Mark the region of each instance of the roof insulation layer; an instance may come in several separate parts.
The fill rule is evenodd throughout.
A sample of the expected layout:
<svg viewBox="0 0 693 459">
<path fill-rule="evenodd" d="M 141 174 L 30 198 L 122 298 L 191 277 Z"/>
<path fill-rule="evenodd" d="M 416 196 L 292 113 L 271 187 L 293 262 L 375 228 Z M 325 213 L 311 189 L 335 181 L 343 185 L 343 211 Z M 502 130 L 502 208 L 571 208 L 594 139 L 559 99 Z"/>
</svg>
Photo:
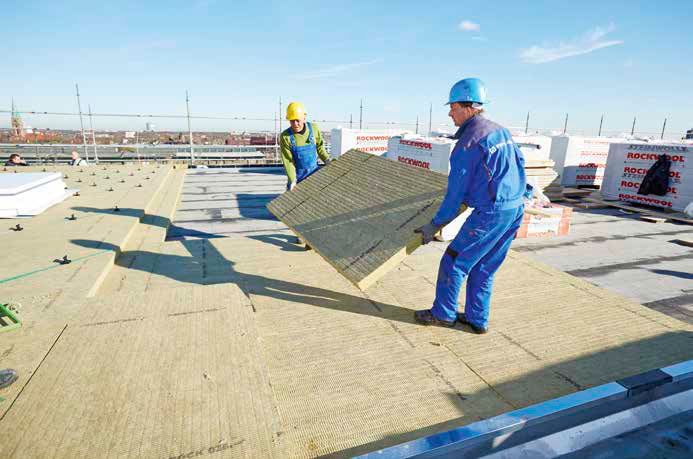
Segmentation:
<svg viewBox="0 0 693 459">
<path fill-rule="evenodd" d="M 444 197 L 447 179 L 444 175 L 354 150 L 346 153 L 299 184 L 295 189 L 280 196 L 267 205 L 269 210 L 310 245 L 344 276 L 362 290 L 370 286 L 420 245 L 420 237 L 414 233 L 414 229 L 430 221 Z"/>
<path fill-rule="evenodd" d="M 63 169 L 67 186 L 84 186 L 80 194 L 25 222 L 20 232 L 0 228 L 6 257 L 0 289 L 0 302 L 20 303 L 21 328 L 0 334 L 0 368 L 15 368 L 20 379 L 0 392 L 0 457 L 103 457 L 164 458 L 178 457 L 311 459 L 317 457 L 348 458 L 462 426 L 651 369 L 693 359 L 693 326 L 631 301 L 511 250 L 494 280 L 490 333 L 476 336 L 469 327 L 423 327 L 413 322 L 413 311 L 430 305 L 435 295 L 435 275 L 445 246 L 435 243 L 422 247 L 364 293 L 338 274 L 315 252 L 302 250 L 285 231 L 229 237 L 164 242 L 165 232 L 176 208 L 185 170 L 125 166 L 115 168 Z M 234 182 L 242 192 L 267 180 L 257 171 L 205 177 Z M 74 261 L 64 266 L 51 261 L 66 254 Z M 202 175 L 190 170 L 186 184 L 202 180 Z M 634 242 L 651 240 L 648 232 Z"/>
</svg>

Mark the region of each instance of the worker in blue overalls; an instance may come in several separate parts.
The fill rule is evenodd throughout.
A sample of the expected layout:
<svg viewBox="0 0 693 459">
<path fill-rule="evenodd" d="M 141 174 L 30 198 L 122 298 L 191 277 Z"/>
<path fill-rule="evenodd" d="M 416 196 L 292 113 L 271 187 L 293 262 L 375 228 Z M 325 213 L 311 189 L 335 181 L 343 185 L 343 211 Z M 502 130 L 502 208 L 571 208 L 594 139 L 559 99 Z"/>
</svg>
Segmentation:
<svg viewBox="0 0 693 459">
<path fill-rule="evenodd" d="M 450 156 L 450 166 L 445 197 L 431 222 L 415 230 L 422 235 L 424 245 L 431 241 L 438 230 L 456 217 L 462 204 L 474 209 L 444 253 L 439 268 L 434 302 L 431 309 L 415 311 L 415 320 L 421 324 L 454 327 L 457 321 L 470 326 L 473 331 L 480 334 L 488 332 L 489 307 L 493 277 L 503 261 L 521 223 L 527 191 L 523 156 L 507 129 L 485 118 L 482 114 L 487 98 L 483 82 L 475 78 L 467 78 L 456 83 L 451 89 L 448 104 L 450 108 L 449 115 L 458 129 L 454 137 L 457 142 Z M 457 313 L 457 303 L 461 285 L 467 277 L 466 296 L 463 313 Z"/>
<path fill-rule="evenodd" d="M 281 158 L 287 178 L 287 190 L 291 190 L 300 182 L 309 176 L 318 169 L 318 158 L 322 159 L 325 163 L 329 162 L 329 156 L 325 148 L 320 131 L 315 123 L 306 121 L 306 114 L 302 105 L 297 102 L 292 102 L 287 106 L 286 119 L 290 122 L 290 127 L 282 132 L 280 139 Z"/>
<path fill-rule="evenodd" d="M 287 106 L 286 119 L 290 122 L 290 127 L 281 133 L 280 142 L 281 158 L 287 178 L 287 191 L 291 191 L 297 184 L 308 177 L 318 169 L 318 157 L 326 164 L 330 161 L 320 131 L 315 123 L 306 121 L 306 114 L 302 105 L 297 102 L 292 102 Z M 312 248 L 298 236 L 297 242 L 304 245 L 308 251 Z"/>
</svg>

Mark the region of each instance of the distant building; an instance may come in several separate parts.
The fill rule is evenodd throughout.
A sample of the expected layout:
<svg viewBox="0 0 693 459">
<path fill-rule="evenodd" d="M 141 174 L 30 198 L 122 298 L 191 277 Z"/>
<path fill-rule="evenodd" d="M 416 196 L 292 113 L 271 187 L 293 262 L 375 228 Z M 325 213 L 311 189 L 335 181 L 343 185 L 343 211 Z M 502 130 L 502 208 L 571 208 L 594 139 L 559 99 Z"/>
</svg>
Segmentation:
<svg viewBox="0 0 693 459">
<path fill-rule="evenodd" d="M 689 129 L 686 133 L 685 139 L 693 139 L 693 128 L 691 129 Z"/>
<path fill-rule="evenodd" d="M 145 126 L 145 130 L 148 132 L 152 132 L 156 130 L 156 126 L 154 123 L 148 122 L 147 122 Z"/>
<path fill-rule="evenodd" d="M 11 116 L 11 120 L 10 127 L 11 125 L 10 133 L 10 137 L 20 138 L 18 139 L 24 138 L 26 133 L 23 128 L 23 123 L 21 118 L 15 107 L 14 101 L 12 98 Z"/>
<path fill-rule="evenodd" d="M 252 145 L 274 145 L 274 135 L 261 133 L 259 134 L 251 134 L 249 144 Z"/>
</svg>

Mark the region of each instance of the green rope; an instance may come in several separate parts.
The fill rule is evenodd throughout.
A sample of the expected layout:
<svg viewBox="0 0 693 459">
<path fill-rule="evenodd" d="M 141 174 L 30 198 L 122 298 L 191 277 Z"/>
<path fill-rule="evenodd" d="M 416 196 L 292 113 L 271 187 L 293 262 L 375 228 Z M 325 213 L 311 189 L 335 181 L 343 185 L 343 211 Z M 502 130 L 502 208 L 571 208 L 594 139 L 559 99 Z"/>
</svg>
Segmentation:
<svg viewBox="0 0 693 459">
<path fill-rule="evenodd" d="M 4 279 L 0 279 L 0 284 L 6 283 L 15 280 L 27 277 L 34 274 L 63 266 L 59 264 L 50 266 L 21 274 Z M 112 250 L 105 250 L 88 255 L 87 255 L 71 260 L 74 262 L 78 261 L 98 255 L 107 252 L 112 252 Z"/>
</svg>

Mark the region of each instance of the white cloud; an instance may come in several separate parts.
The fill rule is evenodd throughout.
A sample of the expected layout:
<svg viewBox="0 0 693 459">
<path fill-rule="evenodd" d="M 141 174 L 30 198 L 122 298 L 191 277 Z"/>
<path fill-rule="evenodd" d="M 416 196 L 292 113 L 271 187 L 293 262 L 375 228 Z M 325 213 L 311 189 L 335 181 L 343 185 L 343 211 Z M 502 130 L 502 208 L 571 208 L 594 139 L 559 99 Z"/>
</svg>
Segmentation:
<svg viewBox="0 0 693 459">
<path fill-rule="evenodd" d="M 612 23 L 605 27 L 598 26 L 584 34 L 583 36 L 568 42 L 560 42 L 556 44 L 543 44 L 543 46 L 534 46 L 520 51 L 520 57 L 523 62 L 536 64 L 549 62 L 565 58 L 589 53 L 596 50 L 616 45 L 622 44 L 623 40 L 604 40 L 605 36 L 614 30 L 614 24 Z"/>
<path fill-rule="evenodd" d="M 329 67 L 323 69 L 297 76 L 298 79 L 315 79 L 336 76 L 347 72 L 356 68 L 362 67 L 374 64 L 380 62 L 378 60 L 359 62 L 347 64 L 341 64 Z"/>
<path fill-rule="evenodd" d="M 470 21 L 464 20 L 458 26 L 460 30 L 467 31 L 473 31 L 478 32 L 480 29 L 480 25 L 476 23 Z"/>
</svg>

